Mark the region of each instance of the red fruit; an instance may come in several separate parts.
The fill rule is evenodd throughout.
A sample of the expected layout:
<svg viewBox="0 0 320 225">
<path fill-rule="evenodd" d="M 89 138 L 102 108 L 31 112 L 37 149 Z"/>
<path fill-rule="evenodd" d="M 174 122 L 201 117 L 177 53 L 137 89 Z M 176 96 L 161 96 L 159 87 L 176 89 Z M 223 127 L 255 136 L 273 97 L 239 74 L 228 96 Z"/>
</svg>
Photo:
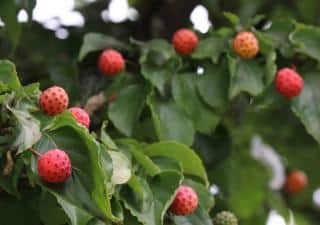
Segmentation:
<svg viewBox="0 0 320 225">
<path fill-rule="evenodd" d="M 190 54 L 194 51 L 197 46 L 199 41 L 197 35 L 191 30 L 183 28 L 175 32 L 172 39 L 172 43 L 177 53 L 181 55 L 186 55 Z"/>
<path fill-rule="evenodd" d="M 63 151 L 59 149 L 52 149 L 47 152 L 40 157 L 38 161 L 38 173 L 41 178 L 45 181 L 51 183 L 59 183 L 63 182 L 69 178 L 71 174 L 72 169 L 70 160 L 67 154 Z"/>
<path fill-rule="evenodd" d="M 41 110 L 45 113 L 49 115 L 56 115 L 61 113 L 65 111 L 69 103 L 69 100 L 68 95 L 64 89 L 60 87 L 56 86 L 53 86 L 43 91 L 40 97 L 40 104 Z"/>
<path fill-rule="evenodd" d="M 125 63 L 123 57 L 120 52 L 117 51 L 112 49 L 107 49 L 102 52 L 99 58 L 98 65 L 99 68 L 102 73 L 106 75 L 111 77 L 116 75 L 123 71 L 125 66 Z"/>
<path fill-rule="evenodd" d="M 304 172 L 297 170 L 295 170 L 291 172 L 287 175 L 285 186 L 285 191 L 290 194 L 295 194 L 300 192 L 306 188 L 308 181 L 307 177 L 304 173 Z"/>
<path fill-rule="evenodd" d="M 298 96 L 301 92 L 303 88 L 304 84 L 303 78 L 295 71 L 289 68 L 286 68 L 279 70 L 276 75 L 275 82 L 275 86 L 277 90 L 280 94 L 281 95 L 288 99 Z"/>
<path fill-rule="evenodd" d="M 191 187 L 183 185 L 181 185 L 178 189 L 177 193 L 173 202 L 170 208 L 170 210 L 173 214 L 178 215 L 188 215 L 193 213 L 196 209 L 198 205 L 198 198 L 197 194 Z"/>
<path fill-rule="evenodd" d="M 87 112 L 81 108 L 77 107 L 73 107 L 67 110 L 74 116 L 74 117 L 79 124 L 81 124 L 87 128 L 89 128 L 90 124 L 90 118 Z"/>
<path fill-rule="evenodd" d="M 241 32 L 237 34 L 233 41 L 233 48 L 237 55 L 238 54 L 240 57 L 248 59 L 255 57 L 258 54 L 259 50 L 259 43 L 257 39 L 253 33 L 251 32 Z"/>
</svg>

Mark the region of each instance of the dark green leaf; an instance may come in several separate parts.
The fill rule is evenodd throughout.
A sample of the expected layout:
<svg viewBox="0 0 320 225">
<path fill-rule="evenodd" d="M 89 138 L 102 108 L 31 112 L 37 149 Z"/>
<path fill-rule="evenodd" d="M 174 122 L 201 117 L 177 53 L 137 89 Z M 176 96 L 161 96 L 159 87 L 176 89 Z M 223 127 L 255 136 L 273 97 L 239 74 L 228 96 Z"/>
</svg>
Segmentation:
<svg viewBox="0 0 320 225">
<path fill-rule="evenodd" d="M 186 112 L 193 122 L 196 129 L 197 130 L 204 133 L 210 133 L 213 131 L 220 121 L 219 117 L 214 111 L 201 101 L 201 99 L 197 92 L 197 79 L 199 79 L 196 74 L 190 73 L 184 74 L 177 74 L 173 79 L 172 86 L 172 90 L 174 99 L 178 106 Z"/>
<path fill-rule="evenodd" d="M 226 107 L 228 100 L 228 96 L 229 80 L 228 71 L 225 65 L 221 64 L 222 65 L 207 64 L 203 66 L 204 70 L 204 74 L 198 78 L 197 83 L 198 92 L 205 102 L 211 106 L 217 109 Z"/>
<path fill-rule="evenodd" d="M 117 149 L 117 148 L 116 144 L 112 141 L 111 137 L 107 134 L 106 129 L 107 125 L 107 121 L 104 121 L 101 127 L 100 136 L 100 138 L 103 144 L 105 144 L 108 149 Z"/>
<path fill-rule="evenodd" d="M 78 57 L 79 61 L 82 61 L 85 57 L 85 56 L 91 52 L 96 51 L 103 50 L 107 48 L 116 48 L 122 50 L 127 50 L 128 47 L 124 44 L 118 40 L 114 39 L 113 37 L 104 35 L 99 33 L 87 33 L 84 38 L 82 46 Z"/>
<path fill-rule="evenodd" d="M 16 70 L 15 65 L 11 62 L 7 60 L 0 60 L 0 82 L 2 82 L 7 85 L 8 85 L 9 88 L 14 89 L 21 87 L 20 81 L 19 81 Z M 0 4 L 1 6 L 1 2 Z"/>
<path fill-rule="evenodd" d="M 64 211 L 67 216 L 68 214 L 69 220 L 70 218 L 71 225 L 87 225 L 88 221 L 93 217 L 87 213 L 87 212 L 73 204 L 70 204 L 70 203 L 59 196 L 57 196 L 57 200 Z"/>
<path fill-rule="evenodd" d="M 151 110 L 152 116 L 154 122 L 154 126 L 156 130 L 159 140 L 175 140 L 183 143 L 190 146 L 193 142 L 194 134 L 195 133 L 192 122 L 178 106 L 172 101 L 165 102 L 160 100 L 153 96 L 149 96 L 147 101 L 148 105 Z"/>
<path fill-rule="evenodd" d="M 254 96 L 259 95 L 263 91 L 265 86 L 264 83 L 264 70 L 258 62 L 253 60 L 245 60 L 238 58 L 236 59 L 229 56 L 228 60 L 229 60 L 230 83 L 229 98 L 231 99 L 233 98 L 243 91 L 247 92 Z"/>
<path fill-rule="evenodd" d="M 163 223 L 164 215 L 169 207 L 174 197 L 175 191 L 179 186 L 182 180 L 182 176 L 178 173 L 173 171 L 166 171 L 160 173 L 146 181 L 141 178 L 137 177 L 133 177 L 129 182 L 128 186 L 124 186 L 121 190 L 120 195 L 123 201 L 125 206 L 130 212 L 133 216 L 137 217 L 138 221 L 145 225 L 162 225 Z"/>
<path fill-rule="evenodd" d="M 236 27 L 237 26 L 240 24 L 240 18 L 236 15 L 230 12 L 223 12 L 223 14 L 228 20 L 232 25 Z"/>
<path fill-rule="evenodd" d="M 197 59 L 204 59 L 208 58 L 212 60 L 212 62 L 217 63 L 220 55 L 226 49 L 228 44 L 227 39 L 218 35 L 213 35 L 213 36 L 203 39 L 200 42 L 196 49 L 192 55 L 192 58 Z"/>
<path fill-rule="evenodd" d="M 111 104 L 108 111 L 108 115 L 110 119 L 116 128 L 127 136 L 131 136 L 133 131 L 134 127 L 138 121 L 141 112 L 145 103 L 146 97 L 150 90 L 148 85 L 130 85 L 127 87 L 122 89 L 117 96 L 116 100 Z"/>
<path fill-rule="evenodd" d="M 290 39 L 292 43 L 296 45 L 296 50 L 309 56 L 319 61 L 320 59 L 320 48 L 318 43 L 320 42 L 320 28 L 312 26 L 308 26 L 300 24 L 297 24 L 296 27 L 295 31 L 290 35 Z"/>
<path fill-rule="evenodd" d="M 158 89 L 162 95 L 165 95 L 166 90 L 166 86 L 168 86 L 168 83 L 175 73 L 180 64 L 180 62 L 178 58 L 172 58 L 165 62 L 164 61 L 164 65 L 156 65 L 152 64 L 149 62 L 141 62 L 142 64 L 141 72 L 144 77 L 151 82 L 154 86 L 158 88 Z"/>
<path fill-rule="evenodd" d="M 39 206 L 39 212 L 41 221 L 46 225 L 62 225 L 67 224 L 68 220 L 65 213 L 64 212 L 59 206 L 55 197 L 52 195 L 46 192 L 44 192 L 41 197 L 40 199 Z"/>
<path fill-rule="evenodd" d="M 24 196 L 22 199 L 18 199 L 9 195 L 1 196 L 0 206 L 1 218 L 1 223 L 5 224 L 16 225 L 20 225 L 24 224 L 29 225 L 41 225 L 41 222 L 39 216 L 38 208 L 35 208 L 37 209 L 31 207 L 29 201 L 32 199 L 33 204 L 37 204 L 37 197 L 29 190 L 29 193 Z"/>
<path fill-rule="evenodd" d="M 304 88 L 301 94 L 292 101 L 292 110 L 305 126 L 307 131 L 320 143 L 320 108 L 318 104 L 316 104 L 320 99 L 320 89 L 319 91 L 320 79 L 319 80 L 320 72 L 310 73 L 306 74 L 305 79 Z"/>
<path fill-rule="evenodd" d="M 141 45 L 143 51 L 148 51 L 146 52 L 153 51 L 161 54 L 164 59 L 167 60 L 175 55 L 175 52 L 171 44 L 169 44 L 166 40 L 160 39 L 154 39 L 150 41 Z M 145 55 L 146 57 L 146 54 Z"/>
<path fill-rule="evenodd" d="M 268 188 L 268 175 L 266 169 L 259 163 L 249 156 L 248 150 L 238 150 L 233 152 L 232 156 L 225 161 L 218 165 L 218 167 L 212 171 L 210 175 L 216 184 L 222 192 L 221 195 L 225 196 L 229 208 L 240 218 L 248 218 L 256 213 L 257 209 L 261 206 L 266 197 L 266 188 Z"/>
</svg>

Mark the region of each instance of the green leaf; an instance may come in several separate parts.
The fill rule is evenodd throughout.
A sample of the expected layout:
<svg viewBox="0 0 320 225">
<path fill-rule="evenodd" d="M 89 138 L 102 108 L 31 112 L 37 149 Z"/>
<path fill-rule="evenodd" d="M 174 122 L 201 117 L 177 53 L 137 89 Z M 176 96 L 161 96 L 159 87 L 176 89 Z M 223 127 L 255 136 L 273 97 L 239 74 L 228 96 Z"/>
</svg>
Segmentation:
<svg viewBox="0 0 320 225">
<path fill-rule="evenodd" d="M 217 168 L 213 170 L 210 174 L 214 181 L 221 191 L 221 195 L 225 196 L 225 199 L 228 205 L 226 206 L 240 218 L 249 218 L 256 213 L 256 212 L 263 203 L 266 197 L 266 188 L 268 188 L 268 176 L 266 168 L 249 156 L 249 152 L 245 150 L 236 149 L 231 156 L 225 161 L 219 164 Z M 246 198 L 242 197 L 246 195 Z"/>
<path fill-rule="evenodd" d="M 72 62 L 62 63 L 53 63 L 48 66 L 48 71 L 50 75 L 51 80 L 54 84 L 62 87 L 66 90 L 67 90 L 70 102 L 74 101 L 73 100 L 78 98 L 80 94 L 79 90 L 80 88 L 80 84 L 78 76 L 79 73 L 77 65 L 75 61 L 70 61 Z"/>
<path fill-rule="evenodd" d="M 265 81 L 266 85 L 268 85 L 272 83 L 276 74 L 277 70 L 277 66 L 276 61 L 277 56 L 275 51 L 270 51 L 266 56 L 265 73 Z"/>
<path fill-rule="evenodd" d="M 141 64 L 142 67 L 141 70 L 142 75 L 154 85 L 159 91 L 162 95 L 165 95 L 166 89 L 167 85 L 168 86 L 169 82 L 176 72 L 181 63 L 179 59 L 180 58 L 172 58 L 167 61 L 162 65 L 156 65 L 149 62 L 146 62 L 142 61 Z"/>
<path fill-rule="evenodd" d="M 229 63 L 230 81 L 229 98 L 231 99 L 233 98 L 243 91 L 255 96 L 259 95 L 264 89 L 265 85 L 264 84 L 264 70 L 262 66 L 258 62 L 254 60 L 246 60 L 238 58 L 236 59 L 229 56 L 228 59 Z"/>
<path fill-rule="evenodd" d="M 190 117 L 193 122 L 196 129 L 197 130 L 203 133 L 211 133 L 216 127 L 220 121 L 219 116 L 210 108 L 202 102 L 200 97 L 197 92 L 197 80 L 198 78 L 196 74 L 190 73 L 184 74 L 178 74 L 173 78 L 172 87 L 173 97 L 178 106 L 185 111 L 188 116 Z"/>
<path fill-rule="evenodd" d="M 176 160 L 172 158 L 165 157 L 159 156 L 158 156 L 151 157 L 152 160 L 157 166 L 160 170 L 161 171 L 172 171 L 183 172 L 182 166 L 181 163 Z"/>
<path fill-rule="evenodd" d="M 199 44 L 194 52 L 191 56 L 195 59 L 211 59 L 213 63 L 218 63 L 219 58 L 222 53 L 227 47 L 228 42 L 226 38 L 216 34 L 210 37 L 203 39 L 199 42 Z"/>
<path fill-rule="evenodd" d="M 102 167 L 104 171 L 105 175 L 105 185 L 107 189 L 108 196 L 110 199 L 113 194 L 115 189 L 115 185 L 111 182 L 111 179 L 113 175 L 113 164 L 112 159 L 109 153 L 108 154 L 108 150 L 105 145 L 100 145 L 102 151 L 100 152 L 101 156 L 100 155 L 101 159 Z"/>
<path fill-rule="evenodd" d="M 259 49 L 260 53 L 264 54 L 265 55 L 269 53 L 270 51 L 274 51 L 275 48 L 279 46 L 277 46 L 278 43 L 269 35 L 265 33 L 259 32 L 255 32 L 255 36 L 256 36 L 259 42 Z"/>
<path fill-rule="evenodd" d="M 160 173 L 146 181 L 139 177 L 133 177 L 129 182 L 128 186 L 125 186 L 121 189 L 120 194 L 122 200 L 125 206 L 130 212 L 133 216 L 137 217 L 138 221 L 145 225 L 162 225 L 163 223 L 164 216 L 166 212 L 174 198 L 176 189 L 178 188 L 182 180 L 182 176 L 178 173 L 174 171 L 166 171 Z"/>
<path fill-rule="evenodd" d="M 59 206 L 55 197 L 47 192 L 43 192 L 40 199 L 39 206 L 39 212 L 41 221 L 46 225 L 60 225 L 64 224 L 68 222 L 68 218 L 67 218 L 65 213 L 64 212 Z"/>
<path fill-rule="evenodd" d="M 100 138 L 103 144 L 105 144 L 107 148 L 112 149 L 117 149 L 117 148 L 116 144 L 112 141 L 111 137 L 107 134 L 106 129 L 107 125 L 107 121 L 104 121 L 101 127 L 100 136 Z"/>
<path fill-rule="evenodd" d="M 234 27 L 238 26 L 240 23 L 240 18 L 236 15 L 230 12 L 223 12 L 223 14 Z"/>
<path fill-rule="evenodd" d="M 142 148 L 143 148 L 142 144 L 133 139 L 120 139 L 116 141 L 119 146 L 119 150 L 120 149 L 123 151 L 129 152 L 133 157 L 133 164 L 139 164 L 145 171 L 148 175 L 153 176 L 154 176 L 160 172 L 161 172 L 160 168 L 147 156 L 144 153 Z"/>
<path fill-rule="evenodd" d="M 64 211 L 67 216 L 68 214 L 69 220 L 70 218 L 71 225 L 87 225 L 87 224 L 92 217 L 91 215 L 90 215 L 85 211 L 83 209 L 76 206 L 70 203 L 59 196 L 57 196 L 57 200 L 60 205 Z"/>
<path fill-rule="evenodd" d="M 155 39 L 145 43 L 136 43 L 141 46 L 142 52 L 141 56 L 139 60 L 141 67 L 141 72 L 144 77 L 148 80 L 156 87 L 157 87 L 161 94 L 165 95 L 166 90 L 166 86 L 177 70 L 181 65 L 181 59 L 175 56 L 175 52 L 171 44 L 170 44 L 165 40 L 159 39 Z"/>
<path fill-rule="evenodd" d="M 86 56 L 88 54 L 94 51 L 105 50 L 103 49 L 110 48 L 116 48 L 122 50 L 127 50 L 128 48 L 125 44 L 116 39 L 112 38 L 114 37 L 104 35 L 99 33 L 87 33 L 84 37 L 83 43 L 81 47 L 80 52 L 78 57 L 79 61 L 82 61 Z"/>
<path fill-rule="evenodd" d="M 295 29 L 293 20 L 289 19 L 275 19 L 277 20 L 273 20 L 270 28 L 265 31 L 267 32 L 264 32 L 273 38 L 273 39 L 277 44 L 277 46 L 282 45 L 289 42 L 289 34 Z"/>
<path fill-rule="evenodd" d="M 207 104 L 216 109 L 225 108 L 228 102 L 228 98 L 229 78 L 227 69 L 224 64 L 217 65 L 211 64 L 205 64 L 203 67 L 204 73 L 197 81 L 197 88 L 200 95 Z"/>
<path fill-rule="evenodd" d="M 17 11 L 18 11 L 14 1 L 12 0 L 1 0 L 0 3 L 0 16 L 3 21 L 5 24 L 5 28 L 7 35 L 11 42 L 13 49 L 15 49 L 17 45 L 20 38 L 21 32 L 21 25 L 18 23 L 17 18 Z"/>
<path fill-rule="evenodd" d="M 145 53 L 151 51 L 158 53 L 160 53 L 160 55 L 157 55 L 163 57 L 164 60 L 167 60 L 172 57 L 175 56 L 175 52 L 171 44 L 169 44 L 166 40 L 160 39 L 154 39 L 152 40 L 151 40 L 146 43 L 135 41 L 133 42 L 136 44 L 140 46 L 143 51 L 145 51 Z M 144 54 L 145 57 L 148 54 Z M 144 61 L 143 59 L 142 57 L 142 61 Z"/>
<path fill-rule="evenodd" d="M 265 31 L 265 35 L 266 34 L 271 38 L 272 38 L 276 46 L 280 50 L 281 54 L 285 56 L 286 57 L 291 57 L 294 53 L 294 48 L 292 48 L 292 44 L 290 43 L 289 36 L 291 32 L 295 29 L 294 21 L 292 19 L 288 18 L 289 19 L 277 19 L 273 20 L 270 28 Z"/>
<path fill-rule="evenodd" d="M 192 145 L 195 131 L 192 122 L 178 106 L 172 101 L 165 102 L 160 100 L 153 96 L 149 96 L 147 102 L 148 105 L 151 111 L 153 120 L 157 135 L 160 140 L 174 140 L 178 141 L 187 145 Z"/>
<path fill-rule="evenodd" d="M 110 119 L 116 128 L 120 131 L 127 136 L 131 136 L 134 128 L 139 118 L 141 112 L 145 103 L 146 97 L 150 89 L 148 85 L 130 85 L 125 88 L 121 89 L 116 99 L 110 106 L 108 111 L 108 115 Z"/>
<path fill-rule="evenodd" d="M 320 77 L 319 79 L 320 73 L 318 72 L 313 72 L 311 73 L 305 74 L 304 83 L 304 88 L 301 94 L 293 100 L 291 106 L 292 110 L 295 114 L 301 121 L 305 127 L 308 133 L 312 135 L 320 143 L 320 107 L 317 103 L 320 99 L 320 92 L 319 88 L 320 82 Z"/>
<path fill-rule="evenodd" d="M 202 178 L 203 182 L 208 186 L 208 182 L 207 175 L 205 169 L 201 160 L 194 151 L 185 145 L 176 142 L 170 141 L 166 141 L 148 145 L 144 150 L 145 154 L 151 157 L 156 156 L 162 156 L 166 157 L 171 158 L 181 163 L 184 173 Z"/>
<path fill-rule="evenodd" d="M 318 42 L 319 44 L 320 38 L 320 28 L 312 26 L 308 26 L 300 24 L 297 24 L 296 27 L 295 31 L 290 35 L 290 39 L 292 43 L 296 45 L 296 49 L 297 51 L 307 55 L 319 61 L 320 59 L 320 48 Z"/>
<path fill-rule="evenodd" d="M 14 64 L 11 62 L 7 60 L 0 60 L 0 84 L 1 82 L 5 84 L 10 88 L 13 89 L 17 89 L 22 86 L 21 85 L 17 75 L 16 69 Z M 1 2 L 0 4 L 1 6 Z"/>
<path fill-rule="evenodd" d="M 101 151 L 100 146 L 84 127 L 78 126 L 71 115 L 68 113 L 63 113 L 53 118 L 52 123 L 44 129 L 42 138 L 34 148 L 42 154 L 53 148 L 59 148 L 65 151 L 69 156 L 71 160 L 73 169 L 71 177 L 64 183 L 55 185 L 46 183 L 40 180 L 37 176 L 37 164 L 34 157 L 32 161 L 32 170 L 37 181 L 41 186 L 56 196 L 63 199 L 78 208 L 84 209 L 88 214 L 101 218 L 119 222 L 119 219 L 114 216 L 112 212 L 109 199 L 107 198 L 108 194 L 105 183 L 106 183 L 106 177 L 102 165 L 100 151 Z"/>
<path fill-rule="evenodd" d="M 108 152 L 112 159 L 113 169 L 113 173 L 111 179 L 111 180 L 113 184 L 122 184 L 127 183 L 131 176 L 131 164 L 129 160 L 123 153 L 114 151 L 108 151 Z"/>
<path fill-rule="evenodd" d="M 32 147 L 35 143 L 39 141 L 41 137 L 40 126 L 40 122 L 33 117 L 28 113 L 26 112 L 13 109 L 8 106 L 6 107 L 11 111 L 15 118 L 17 122 L 18 130 L 19 128 L 18 135 L 12 145 L 13 149 L 17 149 L 17 154 L 19 154 L 28 149 Z"/>
<path fill-rule="evenodd" d="M 194 213 L 188 216 L 174 216 L 173 219 L 175 223 L 175 225 L 194 225 L 198 224 L 205 225 L 212 225 L 212 220 L 209 215 L 207 211 L 200 206 L 198 206 L 198 207 Z"/>
<path fill-rule="evenodd" d="M 213 134 L 209 135 L 200 134 L 198 133 L 195 137 L 194 148 L 203 160 L 205 164 L 212 168 L 214 167 L 224 160 L 230 155 L 231 149 L 231 145 L 232 141 L 228 132 L 224 127 L 219 126 Z"/>
<path fill-rule="evenodd" d="M 160 169 L 150 158 L 146 156 L 143 152 L 136 149 L 131 149 L 131 152 L 133 155 L 138 164 L 143 168 L 144 168 L 145 172 L 147 172 L 150 176 L 154 176 L 159 173 L 160 173 L 161 170 Z"/>
<path fill-rule="evenodd" d="M 125 210 L 124 219 L 123 224 L 128 225 L 141 225 L 143 224 L 139 222 L 136 217 L 132 215 L 129 211 L 130 210 Z"/>
<path fill-rule="evenodd" d="M 39 208 L 34 208 L 30 206 L 30 202 L 31 200 L 33 204 L 38 204 L 38 199 L 33 192 L 28 189 L 28 191 L 23 197 L 23 198 L 18 199 L 12 196 L 8 195 L 2 195 L 1 198 L 0 204 L 1 220 L 3 224 L 18 225 L 26 224 L 27 225 L 40 225 L 41 223 L 40 219 L 38 215 L 39 214 L 38 209 Z M 40 193 L 35 193 L 38 194 Z"/>
</svg>

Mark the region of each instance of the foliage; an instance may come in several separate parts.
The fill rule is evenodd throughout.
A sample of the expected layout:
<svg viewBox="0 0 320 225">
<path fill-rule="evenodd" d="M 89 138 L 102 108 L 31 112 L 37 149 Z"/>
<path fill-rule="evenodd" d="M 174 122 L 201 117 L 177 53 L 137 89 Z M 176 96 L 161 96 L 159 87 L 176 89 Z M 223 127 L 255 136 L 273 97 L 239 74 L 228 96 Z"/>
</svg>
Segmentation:
<svg viewBox="0 0 320 225">
<path fill-rule="evenodd" d="M 16 63 L 23 86 L 19 81 L 14 63 L 6 60 L 0 60 L 0 163 L 3 173 L 0 177 L 1 198 L 0 213 L 5 224 L 27 224 L 64 225 L 107 225 L 112 224 L 145 225 L 212 225 L 212 217 L 216 212 L 227 209 L 235 212 L 241 224 L 264 224 L 270 209 L 274 209 L 288 217 L 287 209 L 292 209 L 298 224 L 312 225 L 317 223 L 316 209 L 311 201 L 314 190 L 319 187 L 318 165 L 320 133 L 319 108 L 316 101 L 320 99 L 319 84 L 320 36 L 318 27 L 300 23 L 292 19 L 261 19 L 264 17 L 243 16 L 244 10 L 239 10 L 240 17 L 230 13 L 219 14 L 218 24 L 222 21 L 223 26 L 216 25 L 206 34 L 199 34 L 200 42 L 195 52 L 189 56 L 179 57 L 167 40 L 159 37 L 149 37 L 145 42 L 135 36 L 127 39 L 132 24 L 116 25 L 119 29 L 112 33 L 114 24 L 109 26 L 106 33 L 91 32 L 103 29 L 90 19 L 86 28 L 81 31 L 71 31 L 70 41 L 58 41 L 36 24 L 30 27 L 15 23 L 12 18 L 23 3 L 32 9 L 33 1 L 18 1 L 12 13 L 1 7 L 0 14 L 4 21 L 9 21 L 2 38 L 7 46 L 2 54 Z M 309 187 L 303 192 L 295 196 L 288 196 L 279 189 L 274 190 L 269 187 L 271 170 L 250 156 L 250 142 L 255 135 L 259 135 L 281 155 L 287 169 L 299 168 L 305 171 L 309 179 Z M 52 84 L 62 85 L 68 92 L 72 105 L 85 105 L 89 98 L 100 93 L 107 99 L 115 93 L 117 98 L 111 103 L 105 102 L 91 117 L 92 121 L 91 132 L 78 125 L 69 112 L 53 117 L 44 115 L 39 109 L 38 102 L 40 90 Z M 73 167 L 72 177 L 65 184 L 55 185 L 42 182 L 37 175 L 37 159 L 29 150 L 34 149 L 42 154 L 55 146 L 64 149 L 70 156 Z M 295 67 L 304 78 L 305 86 L 301 95 L 291 101 L 281 98 L 274 89 L 273 80 L 277 70 L 284 67 Z M 183 183 L 193 187 L 198 194 L 200 203 L 196 213 L 186 217 L 178 217 L 167 212 L 178 186 Z M 126 71 L 114 78 L 108 78 L 97 72 L 97 55 L 106 48 L 115 48 L 122 52 L 126 59 Z M 250 30 L 258 37 L 261 53 L 254 59 L 246 60 L 239 58 L 232 49 L 232 39 L 239 30 Z M 211 183 L 219 186 L 219 192 L 214 199 L 209 190 Z M 83 2 L 83 12 L 95 11 L 100 3 L 86 6 Z M 263 8 L 263 1 L 249 1 L 258 8 Z M 204 1 L 208 7 L 218 1 Z M 307 21 L 313 22 L 311 16 L 303 14 Z M 18 42 L 20 29 L 27 29 L 19 36 L 22 41 Z M 139 0 L 130 3 L 139 6 Z M 299 13 L 304 8 L 299 4 Z"/>
</svg>

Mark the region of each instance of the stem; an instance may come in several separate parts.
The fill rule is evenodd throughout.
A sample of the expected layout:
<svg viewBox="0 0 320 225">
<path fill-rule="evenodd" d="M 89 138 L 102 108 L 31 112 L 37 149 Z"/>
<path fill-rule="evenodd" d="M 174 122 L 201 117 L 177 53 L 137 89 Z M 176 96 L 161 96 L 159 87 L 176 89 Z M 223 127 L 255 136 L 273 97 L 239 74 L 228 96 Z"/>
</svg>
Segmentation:
<svg viewBox="0 0 320 225">
<path fill-rule="evenodd" d="M 40 157 L 42 156 L 40 153 L 35 150 L 31 148 L 28 150 L 31 151 L 35 156 Z"/>
</svg>

